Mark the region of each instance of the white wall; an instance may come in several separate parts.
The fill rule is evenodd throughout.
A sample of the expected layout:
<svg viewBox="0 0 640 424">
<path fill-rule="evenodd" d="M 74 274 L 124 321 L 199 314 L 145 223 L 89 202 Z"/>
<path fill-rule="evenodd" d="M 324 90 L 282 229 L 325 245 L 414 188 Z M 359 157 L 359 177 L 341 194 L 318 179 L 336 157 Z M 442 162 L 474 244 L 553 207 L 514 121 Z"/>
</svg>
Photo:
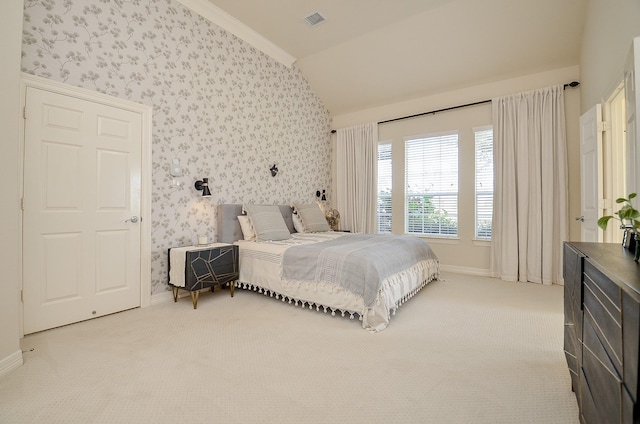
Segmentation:
<svg viewBox="0 0 640 424">
<path fill-rule="evenodd" d="M 19 307 L 20 266 L 19 262 L 20 236 L 19 187 L 18 183 L 19 169 L 19 126 L 22 121 L 19 114 L 19 104 L 20 60 L 23 6 L 22 0 L 0 1 L 0 55 L 2 62 L 0 69 L 0 92 L 3 96 L 0 100 L 0 129 L 1 127 L 0 156 L 4 159 L 0 171 L 0 232 L 1 247 L 0 254 L 0 319 L 0 377 L 22 364 L 22 355 L 19 343 Z"/>
<path fill-rule="evenodd" d="M 333 117 L 333 128 L 342 128 L 366 122 L 376 122 L 488 99 L 513 93 L 579 80 L 579 68 L 574 66 L 546 72 L 533 74 L 489 84 L 470 87 L 465 89 L 388 105 Z M 569 178 L 569 200 L 570 240 L 580 240 L 580 227 L 573 218 L 580 215 L 580 198 L 579 161 L 577 153 L 579 149 L 579 129 L 578 124 L 580 104 L 580 88 L 565 91 L 566 106 Z M 459 242 L 455 244 L 439 243 L 432 243 L 432 247 L 439 257 L 444 268 L 477 273 L 489 270 L 489 246 L 472 242 L 473 228 L 467 227 L 467 231 L 461 229 Z M 490 107 L 482 105 L 460 111 L 442 112 L 451 116 L 443 119 L 451 121 L 450 125 L 455 125 L 455 119 L 459 119 L 468 127 L 491 124 Z M 379 126 L 380 141 L 390 137 L 398 137 L 399 131 L 409 131 L 415 134 L 419 129 L 416 125 L 423 125 L 422 133 L 428 133 L 432 131 L 429 117 L 404 121 L 400 130 L 393 130 L 398 124 L 383 124 Z M 473 181 L 460 181 L 460 187 L 473 187 Z M 473 178 L 473 173 L 465 173 L 469 178 Z M 433 132 L 442 129 L 433 127 Z M 467 197 L 473 194 L 467 193 Z"/>
<path fill-rule="evenodd" d="M 581 112 L 583 113 L 595 104 L 600 103 L 610 95 L 618 84 L 623 80 L 623 67 L 631 47 L 632 39 L 640 35 L 640 0 L 587 0 L 587 11 L 582 41 L 580 66 L 581 78 L 583 84 L 581 104 Z"/>
</svg>

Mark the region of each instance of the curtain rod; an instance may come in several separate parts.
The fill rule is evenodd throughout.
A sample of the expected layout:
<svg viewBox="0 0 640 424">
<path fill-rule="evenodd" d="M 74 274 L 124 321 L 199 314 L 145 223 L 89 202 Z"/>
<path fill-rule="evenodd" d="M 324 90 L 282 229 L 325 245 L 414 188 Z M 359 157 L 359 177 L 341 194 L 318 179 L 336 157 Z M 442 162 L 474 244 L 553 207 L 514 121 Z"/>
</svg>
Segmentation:
<svg viewBox="0 0 640 424">
<path fill-rule="evenodd" d="M 431 114 L 435 114 L 441 112 L 462 108 L 483 104 L 491 102 L 490 98 L 489 100 L 484 100 L 472 103 L 454 106 L 450 107 L 422 113 L 392 119 L 378 122 L 378 124 L 382 124 L 401 120 L 408 119 L 420 116 Z"/>
<path fill-rule="evenodd" d="M 489 99 L 472 103 L 464 104 L 436 110 L 427 112 L 420 113 L 412 115 L 396 118 L 383 121 L 377 122 L 378 125 L 416 117 L 421 116 L 447 111 L 488 103 L 492 101 Z M 579 86 L 581 82 L 575 81 L 562 85 L 564 90 L 568 87 L 573 88 Z M 331 133 L 335 133 L 337 131 L 332 129 Z"/>
</svg>

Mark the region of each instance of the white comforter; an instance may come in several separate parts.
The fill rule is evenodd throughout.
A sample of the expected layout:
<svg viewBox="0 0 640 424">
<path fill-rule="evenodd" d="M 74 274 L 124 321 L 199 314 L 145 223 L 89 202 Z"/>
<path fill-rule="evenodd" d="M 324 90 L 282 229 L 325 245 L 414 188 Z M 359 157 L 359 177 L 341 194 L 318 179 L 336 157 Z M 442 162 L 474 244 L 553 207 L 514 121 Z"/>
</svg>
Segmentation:
<svg viewBox="0 0 640 424">
<path fill-rule="evenodd" d="M 295 234 L 288 240 L 272 242 L 256 242 L 240 241 L 236 242 L 240 251 L 240 270 L 239 283 L 240 287 L 262 291 L 266 294 L 287 300 L 330 313 L 359 314 L 363 328 L 373 331 L 383 330 L 389 323 L 390 317 L 401 304 L 412 296 L 429 282 L 438 276 L 438 263 L 437 259 L 415 265 L 386 279 L 378 293 L 374 303 L 371 307 L 366 306 L 363 298 L 339 287 L 318 282 L 305 283 L 286 281 L 282 279 L 282 260 L 284 251 L 292 246 L 330 240 L 340 237 L 349 237 L 350 233 L 328 232 L 327 233 Z"/>
</svg>

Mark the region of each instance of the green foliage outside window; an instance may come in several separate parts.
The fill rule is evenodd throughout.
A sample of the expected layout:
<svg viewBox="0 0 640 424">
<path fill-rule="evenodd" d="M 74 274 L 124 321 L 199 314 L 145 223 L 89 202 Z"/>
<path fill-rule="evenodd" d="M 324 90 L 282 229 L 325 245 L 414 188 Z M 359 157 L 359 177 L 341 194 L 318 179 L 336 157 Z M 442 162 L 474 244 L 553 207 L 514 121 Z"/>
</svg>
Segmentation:
<svg viewBox="0 0 640 424">
<path fill-rule="evenodd" d="M 411 233 L 441 235 L 457 235 L 458 230 L 457 217 L 451 216 L 448 211 L 437 207 L 434 203 L 434 197 L 442 197 L 444 196 L 422 195 L 408 195 L 407 204 L 407 232 Z"/>
</svg>

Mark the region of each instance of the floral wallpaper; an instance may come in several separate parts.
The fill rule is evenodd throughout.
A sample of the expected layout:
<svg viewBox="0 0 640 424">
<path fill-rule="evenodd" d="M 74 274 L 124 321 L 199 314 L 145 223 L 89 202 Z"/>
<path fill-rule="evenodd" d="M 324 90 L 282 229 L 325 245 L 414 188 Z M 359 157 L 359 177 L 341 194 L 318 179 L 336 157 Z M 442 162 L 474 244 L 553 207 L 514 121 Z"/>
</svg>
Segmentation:
<svg viewBox="0 0 640 424">
<path fill-rule="evenodd" d="M 167 291 L 167 248 L 195 243 L 199 234 L 215 239 L 215 203 L 283 203 L 314 200 L 316 190 L 331 187 L 330 115 L 298 69 L 288 68 L 175 1 L 169 0 L 25 0 L 23 36 L 22 71 L 29 73 L 153 106 L 152 153 L 152 294 Z M 194 181 L 208 176 L 212 197 L 204 200 L 193 187 Z M 173 159 L 179 159 L 184 175 L 176 179 L 181 185 L 175 185 L 170 170 Z M 273 178 L 268 168 L 277 164 L 279 173 Z"/>
</svg>

